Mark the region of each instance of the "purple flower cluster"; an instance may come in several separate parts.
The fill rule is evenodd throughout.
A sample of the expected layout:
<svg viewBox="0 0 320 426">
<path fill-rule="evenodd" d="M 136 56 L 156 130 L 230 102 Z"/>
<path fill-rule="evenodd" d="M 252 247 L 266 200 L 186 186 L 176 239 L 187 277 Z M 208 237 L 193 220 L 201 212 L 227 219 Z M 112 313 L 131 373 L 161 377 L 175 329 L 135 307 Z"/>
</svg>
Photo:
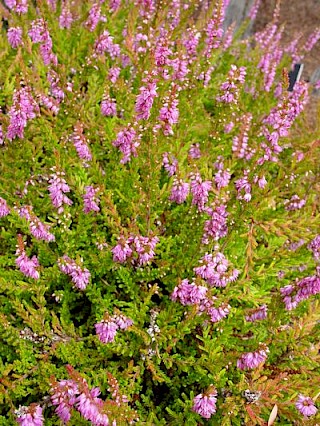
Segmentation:
<svg viewBox="0 0 320 426">
<path fill-rule="evenodd" d="M 241 355 L 237 362 L 237 367 L 242 370 L 250 369 L 254 369 L 260 366 L 260 364 L 264 363 L 267 358 L 267 354 L 269 350 L 265 345 L 261 344 L 259 349 L 257 350 L 258 351 L 245 353 Z"/>
<path fill-rule="evenodd" d="M 229 314 L 230 310 L 230 306 L 226 303 L 221 304 L 219 307 L 215 307 L 215 302 L 217 298 L 213 296 L 207 297 L 207 292 L 208 290 L 205 286 L 199 285 L 194 282 L 190 284 L 188 279 L 183 279 L 179 285 L 175 287 L 171 295 L 171 299 L 174 301 L 179 301 L 183 306 L 192 305 L 197 305 L 199 315 L 205 313 L 210 317 L 210 321 L 214 323 L 218 322 Z"/>
<path fill-rule="evenodd" d="M 39 405 L 35 404 L 32 404 L 28 407 L 24 406 L 20 406 L 18 410 L 15 411 L 16 421 L 22 426 L 43 426 L 44 422 L 44 418 L 42 414 L 42 409 Z"/>
<path fill-rule="evenodd" d="M 310 243 L 308 246 L 308 249 L 312 251 L 314 259 L 319 262 L 320 258 L 320 235 L 317 235 Z M 0 215 L 1 217 L 1 212 Z M 1 203 L 1 199 L 0 201 Z"/>
<path fill-rule="evenodd" d="M 254 1 L 249 12 L 249 15 L 248 15 L 253 22 L 256 18 L 261 2 L 261 0 L 254 0 Z"/>
<path fill-rule="evenodd" d="M 171 60 L 170 64 L 173 70 L 172 79 L 173 81 L 177 81 L 177 80 L 182 82 L 186 80 L 185 78 L 187 74 L 188 74 L 190 70 L 188 68 L 188 62 L 184 56 L 183 58 L 179 58 L 173 59 Z"/>
<path fill-rule="evenodd" d="M 78 154 L 79 158 L 85 161 L 91 161 L 92 159 L 92 155 L 90 150 L 88 146 L 88 142 L 85 136 L 83 131 L 83 127 L 81 124 L 77 124 L 74 129 L 74 131 L 71 137 L 71 139 Z"/>
<path fill-rule="evenodd" d="M 120 237 L 118 244 L 112 249 L 113 259 L 115 262 L 124 263 L 127 259 L 131 258 L 132 263 L 138 266 L 142 266 L 148 263 L 155 256 L 155 252 L 154 252 L 156 244 L 159 242 L 159 238 L 155 237 L 131 236 L 126 240 Z"/>
<path fill-rule="evenodd" d="M 210 419 L 212 415 L 216 413 L 216 407 L 217 397 L 216 399 L 217 394 L 216 390 L 212 387 L 210 387 L 210 389 L 204 394 L 200 394 L 195 397 L 193 401 L 193 405 L 192 410 L 206 419 Z"/>
<path fill-rule="evenodd" d="M 111 117 L 117 115 L 117 105 L 115 99 L 111 99 L 108 95 L 104 95 L 103 99 L 101 103 L 101 111 L 102 115 Z"/>
<path fill-rule="evenodd" d="M 0 218 L 3 217 L 7 216 L 10 212 L 10 210 L 7 204 L 6 200 L 1 197 L 0 198 Z"/>
<path fill-rule="evenodd" d="M 116 334 L 118 330 L 125 330 L 133 324 L 132 320 L 119 313 L 112 316 L 106 314 L 104 319 L 96 324 L 95 325 L 96 332 L 99 338 L 102 343 L 106 343 L 113 342 L 115 338 Z"/>
<path fill-rule="evenodd" d="M 109 4 L 110 12 L 114 13 L 115 12 L 118 10 L 121 4 L 121 0 L 109 0 Z"/>
<path fill-rule="evenodd" d="M 24 218 L 29 222 L 29 226 L 30 232 L 35 238 L 49 242 L 53 241 L 55 240 L 55 236 L 50 232 L 50 227 L 47 225 L 41 222 L 37 216 L 32 213 L 32 206 L 27 206 L 23 207 L 18 210 L 20 217 Z"/>
<path fill-rule="evenodd" d="M 40 112 L 39 107 L 33 97 L 31 93 L 31 88 L 27 86 L 22 86 L 19 90 L 15 90 L 13 94 L 13 104 L 10 109 L 8 113 L 10 121 L 9 125 L 7 129 L 7 137 L 10 141 L 16 137 L 23 138 L 24 136 L 24 130 L 27 125 L 27 121 L 33 119 Z"/>
<path fill-rule="evenodd" d="M 119 77 L 121 70 L 119 67 L 112 67 L 109 69 L 108 76 L 109 80 L 114 84 L 115 84 Z"/>
<path fill-rule="evenodd" d="M 287 310 L 295 309 L 298 304 L 302 301 L 308 299 L 310 296 L 315 295 L 320 293 L 320 266 L 317 266 L 315 275 L 303 278 L 292 284 L 286 286 L 280 289 L 280 291 L 283 297 L 283 301 Z"/>
<path fill-rule="evenodd" d="M 262 33 L 262 37 L 257 37 L 257 41 L 261 46 L 264 52 L 260 61 L 257 67 L 262 70 L 264 77 L 264 88 L 266 92 L 270 91 L 273 84 L 276 73 L 277 68 L 282 58 L 283 52 L 279 45 L 282 36 L 283 30 L 278 28 L 276 24 L 271 26 L 272 36 L 263 32 Z M 269 41 L 266 45 L 266 38 Z"/>
<path fill-rule="evenodd" d="M 159 120 L 162 122 L 163 130 L 164 135 L 168 136 L 169 135 L 173 135 L 173 130 L 172 126 L 177 123 L 179 118 L 178 101 L 177 99 L 171 99 L 173 100 L 166 99 L 164 104 L 162 108 L 160 110 L 159 116 Z"/>
<path fill-rule="evenodd" d="M 203 212 L 205 209 L 205 204 L 207 203 L 209 196 L 209 191 L 211 191 L 212 187 L 212 182 L 210 181 L 203 181 L 199 173 L 196 173 L 191 175 L 191 188 L 192 200 L 192 204 L 196 206 L 199 212 Z"/>
<path fill-rule="evenodd" d="M 209 285 L 219 287 L 225 287 L 228 283 L 236 281 L 240 272 L 236 269 L 229 271 L 229 262 L 221 252 L 217 252 L 213 255 L 209 254 L 205 255 L 201 260 L 200 258 L 200 263 L 204 265 L 194 269 L 196 273 L 206 280 Z"/>
<path fill-rule="evenodd" d="M 98 38 L 95 42 L 94 49 L 95 47 L 95 52 L 99 55 L 101 55 L 105 53 L 108 53 L 112 59 L 119 57 L 121 53 L 119 45 L 114 43 L 113 40 L 114 39 L 106 29 Z"/>
<path fill-rule="evenodd" d="M 221 1 L 219 5 L 214 11 L 212 19 L 210 19 L 208 23 L 205 31 L 207 36 L 205 40 L 205 51 L 204 53 L 206 57 L 210 57 L 212 50 L 216 49 L 220 46 L 223 34 L 223 24 L 225 12 L 224 14 L 224 8 Z"/>
<path fill-rule="evenodd" d="M 189 150 L 188 155 L 193 159 L 197 159 L 201 158 L 200 144 L 198 143 L 194 144 L 192 144 Z"/>
<path fill-rule="evenodd" d="M 64 100 L 65 94 L 60 86 L 59 87 L 60 80 L 58 75 L 54 70 L 50 69 L 47 74 L 47 79 L 50 84 L 50 95 L 54 97 L 59 103 Z"/>
<path fill-rule="evenodd" d="M 23 35 L 22 28 L 20 27 L 10 27 L 7 33 L 8 41 L 12 48 L 16 48 L 21 45 L 22 45 L 22 33 Z"/>
<path fill-rule="evenodd" d="M 52 97 L 41 94 L 39 97 L 39 105 L 44 107 L 51 111 L 53 115 L 57 115 L 59 111 L 60 107 L 59 108 L 60 103 L 61 102 L 56 99 L 55 99 Z"/>
<path fill-rule="evenodd" d="M 93 4 L 89 12 L 89 15 L 85 23 L 86 27 L 90 30 L 89 31 L 93 32 L 100 21 L 104 21 L 105 17 L 102 16 L 101 11 L 100 1 Z"/>
<path fill-rule="evenodd" d="M 308 100 L 308 87 L 306 83 L 302 82 L 298 82 L 289 96 L 285 93 L 276 107 L 271 110 L 269 115 L 264 120 L 264 126 L 262 130 L 262 133 L 266 139 L 266 142 L 261 143 L 261 147 L 265 152 L 263 156 L 258 160 L 258 164 L 262 164 L 266 161 L 277 161 L 277 155 L 284 149 L 278 144 L 280 137 L 288 136 L 289 130 L 297 116 L 302 112 Z"/>
<path fill-rule="evenodd" d="M 29 277 L 35 279 L 39 279 L 40 275 L 38 271 L 39 265 L 39 264 L 38 260 L 36 256 L 34 256 L 30 259 L 27 255 L 23 247 L 23 243 L 21 242 L 17 248 L 16 253 L 17 257 L 15 261 L 21 272 L 27 277 Z"/>
<path fill-rule="evenodd" d="M 74 19 L 73 20 L 73 16 L 70 10 L 69 4 L 66 2 L 64 2 L 62 6 L 61 13 L 59 17 L 59 27 L 61 28 L 70 29 Z"/>
<path fill-rule="evenodd" d="M 194 28 L 188 28 L 184 34 L 182 39 L 182 43 L 186 50 L 186 53 L 188 58 L 188 62 L 191 63 L 195 60 L 197 53 L 197 48 L 201 37 L 201 33 L 199 32 Z"/>
<path fill-rule="evenodd" d="M 236 103 L 238 99 L 239 95 L 239 84 L 243 85 L 245 81 L 246 71 L 246 67 L 241 67 L 239 68 L 235 65 L 231 65 L 231 68 L 229 72 L 227 77 L 227 81 L 221 84 L 220 87 L 222 94 L 216 97 L 217 101 L 227 103 Z"/>
<path fill-rule="evenodd" d="M 79 394 L 79 389 L 77 384 L 72 380 L 62 380 L 57 382 L 51 390 L 54 393 L 51 397 L 51 401 L 54 406 L 56 406 L 55 412 L 63 422 L 68 423 L 71 417 L 71 411 L 77 401 L 77 397 Z"/>
<path fill-rule="evenodd" d="M 220 189 L 225 187 L 228 186 L 229 183 L 231 178 L 231 174 L 229 169 L 224 169 L 223 163 L 220 164 L 222 164 L 220 168 L 219 166 L 217 173 L 216 173 L 214 178 L 217 189 L 220 190 Z"/>
<path fill-rule="evenodd" d="M 164 168 L 167 172 L 170 178 L 172 176 L 176 173 L 178 162 L 176 158 L 171 154 L 167 152 L 166 151 L 163 155 L 163 159 L 162 164 Z M 171 158 L 169 160 L 169 154 Z"/>
<path fill-rule="evenodd" d="M 209 244 L 211 238 L 215 241 L 217 241 L 221 238 L 226 237 L 228 230 L 227 224 L 227 220 L 228 214 L 226 210 L 226 206 L 222 204 L 217 206 L 213 209 L 208 207 L 205 211 L 210 217 L 210 219 L 205 221 L 204 228 L 204 233 L 202 239 L 202 244 Z"/>
<path fill-rule="evenodd" d="M 206 300 L 206 294 L 208 289 L 204 286 L 198 285 L 193 282 L 190 285 L 188 279 L 184 279 L 179 285 L 175 287 L 171 295 L 171 299 L 174 301 L 180 300 L 178 301 L 183 305 L 191 305 L 200 304 L 201 301 Z"/>
<path fill-rule="evenodd" d="M 157 88 L 156 81 L 148 77 L 143 80 L 145 84 L 139 89 L 141 93 L 137 97 L 135 106 L 135 110 L 137 114 L 136 116 L 137 120 L 148 120 L 150 116 L 151 110 L 155 97 L 157 97 Z"/>
<path fill-rule="evenodd" d="M 214 254 L 205 254 L 200 260 L 200 264 L 201 266 L 194 268 L 195 273 L 206 281 L 210 286 L 221 287 L 226 287 L 227 283 L 234 282 L 238 277 L 239 271 L 235 269 L 231 272 L 229 270 L 229 262 L 222 253 L 218 252 Z"/>
<path fill-rule="evenodd" d="M 28 10 L 28 0 L 5 0 L 5 3 L 8 8 L 15 12 L 19 14 L 26 14 Z"/>
<path fill-rule="evenodd" d="M 136 132 L 129 124 L 126 128 L 118 133 L 116 140 L 112 142 L 113 146 L 117 147 L 121 151 L 123 155 L 122 159 L 121 159 L 120 163 L 124 164 L 130 161 L 132 155 L 136 157 L 137 153 L 136 149 L 139 147 L 140 143 L 137 137 Z"/>
<path fill-rule="evenodd" d="M 209 316 L 212 323 L 216 323 L 227 317 L 229 315 L 231 307 L 228 303 L 223 303 L 219 306 L 217 307 L 215 306 L 217 302 L 216 303 L 217 298 L 213 296 L 211 298 L 207 298 L 201 301 L 199 308 L 200 313 L 204 312 Z"/>
<path fill-rule="evenodd" d="M 158 69 L 158 71 L 162 72 L 162 76 L 165 78 L 168 78 L 167 73 L 169 72 L 164 68 L 169 65 L 170 65 L 170 56 L 173 54 L 171 49 L 168 47 L 167 42 L 166 34 L 163 34 L 161 38 L 159 39 L 157 44 L 155 48 L 154 55 L 155 64 Z"/>
<path fill-rule="evenodd" d="M 84 202 L 84 206 L 83 210 L 86 214 L 92 211 L 98 212 L 100 209 L 98 205 L 100 200 L 96 197 L 96 193 L 98 192 L 98 189 L 93 188 L 93 186 L 86 186 L 85 188 L 86 192 L 84 196 L 83 197 Z"/>
<path fill-rule="evenodd" d="M 245 169 L 244 174 L 245 175 L 241 178 L 235 181 L 235 187 L 237 191 L 237 199 L 239 200 L 243 200 L 247 202 L 248 202 L 252 199 L 251 190 L 252 188 L 248 178 L 249 171 Z"/>
<path fill-rule="evenodd" d="M 241 159 L 250 160 L 253 156 L 255 152 L 255 149 L 249 148 L 248 145 L 248 139 L 249 141 L 248 132 L 249 132 L 252 119 L 252 114 L 248 113 L 249 114 L 244 114 L 240 134 L 233 138 L 232 151 L 235 156 Z"/>
<path fill-rule="evenodd" d="M 72 205 L 72 201 L 64 194 L 70 192 L 70 189 L 63 177 L 65 174 L 64 172 L 60 172 L 56 171 L 58 172 L 53 173 L 50 178 L 48 182 L 50 184 L 48 188 L 50 195 L 51 200 L 54 207 L 58 208 L 58 213 L 61 214 L 64 210 L 63 204 Z"/>
<path fill-rule="evenodd" d="M 182 204 L 186 199 L 189 194 L 190 190 L 190 184 L 180 179 L 174 178 L 174 180 L 170 195 L 169 200 L 178 204 Z"/>
<path fill-rule="evenodd" d="M 300 197 L 296 194 L 292 196 L 290 200 L 285 200 L 284 204 L 287 211 L 291 211 L 298 210 L 304 207 L 306 203 L 306 200 L 304 199 L 300 199 Z"/>
<path fill-rule="evenodd" d="M 316 407 L 314 402 L 312 398 L 304 396 L 305 395 L 300 394 L 297 401 L 295 405 L 296 407 L 303 416 L 307 418 L 316 414 L 318 410 Z"/>
<path fill-rule="evenodd" d="M 58 260 L 58 264 L 60 271 L 71 277 L 72 281 L 76 288 L 80 290 L 84 290 L 88 284 L 91 275 L 88 269 L 83 268 L 79 265 L 73 260 L 66 255 L 65 255 L 60 259 Z"/>
<path fill-rule="evenodd" d="M 105 402 L 99 397 L 100 391 L 98 387 L 90 389 L 85 379 L 77 377 L 76 380 L 62 380 L 53 384 L 51 391 L 51 401 L 53 405 L 57 407 L 55 411 L 61 420 L 66 423 L 71 419 L 71 410 L 74 408 L 80 413 L 82 417 L 97 426 L 110 426 L 110 421 L 104 409 Z"/>
<path fill-rule="evenodd" d="M 40 43 L 40 51 L 44 64 L 48 66 L 49 64 L 57 65 L 58 61 L 56 56 L 52 50 L 52 40 L 48 28 L 47 24 L 44 19 L 40 18 L 31 23 L 31 28 L 28 33 L 33 43 Z"/>
<path fill-rule="evenodd" d="M 316 28 L 310 35 L 307 40 L 303 48 L 304 51 L 307 52 L 311 51 L 314 46 L 320 39 L 320 28 Z"/>
<path fill-rule="evenodd" d="M 251 310 L 248 313 L 245 317 L 246 321 L 250 322 L 254 322 L 258 320 L 262 320 L 267 318 L 267 306 L 265 305 L 263 305 L 259 307 Z"/>
</svg>

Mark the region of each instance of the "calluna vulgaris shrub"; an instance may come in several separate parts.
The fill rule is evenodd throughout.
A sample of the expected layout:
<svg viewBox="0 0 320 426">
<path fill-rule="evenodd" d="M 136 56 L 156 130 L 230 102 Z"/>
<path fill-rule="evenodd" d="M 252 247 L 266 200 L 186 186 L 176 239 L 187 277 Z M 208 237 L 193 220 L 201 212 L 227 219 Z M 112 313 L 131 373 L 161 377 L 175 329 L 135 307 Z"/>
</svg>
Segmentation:
<svg viewBox="0 0 320 426">
<path fill-rule="evenodd" d="M 320 240 L 319 197 L 319 128 L 309 129 L 302 117 L 311 87 L 300 81 L 288 92 L 288 71 L 292 63 L 302 59 L 320 37 L 319 30 L 283 45 L 277 9 L 273 20 L 264 30 L 245 40 L 242 36 L 250 17 L 234 35 L 234 27 L 222 28 L 228 1 L 163 0 L 57 1 L 5 0 L 0 6 L 2 18 L 0 83 L 1 127 L 0 245 L 1 425 L 180 425 L 264 425 L 275 421 L 282 425 L 316 424 L 319 389 Z M 253 20 L 259 2 L 250 11 Z"/>
</svg>

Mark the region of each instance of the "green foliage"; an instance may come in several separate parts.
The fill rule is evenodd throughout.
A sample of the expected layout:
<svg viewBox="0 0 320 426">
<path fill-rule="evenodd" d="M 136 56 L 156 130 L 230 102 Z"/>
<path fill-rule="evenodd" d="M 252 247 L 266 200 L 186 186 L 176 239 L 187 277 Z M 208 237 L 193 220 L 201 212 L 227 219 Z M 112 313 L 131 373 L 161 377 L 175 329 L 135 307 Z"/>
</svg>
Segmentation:
<svg viewBox="0 0 320 426">
<path fill-rule="evenodd" d="M 41 103 L 40 114 L 28 121 L 23 138 L 5 139 L 0 148 L 0 195 L 10 207 L 10 214 L 0 217 L 0 425 L 16 425 L 15 409 L 37 402 L 44 407 L 45 426 L 58 425 L 60 421 L 48 402 L 54 380 L 84 377 L 92 388 L 98 386 L 111 418 L 124 425 L 136 412 L 141 425 L 265 425 L 275 403 L 279 409 L 279 424 L 302 424 L 301 415 L 294 406 L 299 393 L 315 397 L 319 389 L 319 296 L 313 296 L 290 311 L 286 309 L 279 289 L 302 278 L 314 275 L 317 264 L 308 245 L 319 232 L 319 150 L 320 126 L 309 133 L 306 115 L 301 116 L 280 143 L 283 148 L 276 162 L 267 161 L 261 164 L 264 120 L 279 101 L 273 94 L 277 82 L 283 84 L 283 97 L 289 96 L 286 92 L 288 56 L 279 64 L 272 91 L 265 91 L 263 71 L 257 66 L 265 52 L 259 45 L 236 38 L 226 51 L 220 45 L 209 58 L 204 55 L 206 27 L 212 9 L 205 13 L 191 1 L 190 9 L 181 11 L 180 24 L 173 30 L 170 26 L 170 2 L 162 2 L 150 20 L 142 17 L 136 2 L 128 2 L 112 14 L 104 3 L 101 11 L 108 17 L 91 32 L 85 25 L 92 2 L 78 1 L 69 4 L 76 19 L 69 29 L 60 29 L 58 20 L 62 5 L 54 13 L 43 0 L 36 8 L 30 4 L 27 15 L 18 14 L 0 5 L 0 13 L 11 25 L 23 28 L 23 45 L 13 50 L 8 42 L 5 27 L 1 29 L 0 116 L 4 137 L 9 125 L 13 94 L 24 81 L 36 99 L 49 93 L 48 69 L 54 70 L 65 96 L 56 115 Z M 188 64 L 189 72 L 185 81 L 173 81 L 157 72 L 157 92 L 149 119 L 136 123 L 135 103 L 146 72 L 155 71 L 154 53 L 161 26 L 167 30 L 168 41 L 174 41 L 173 50 L 185 52 L 182 41 L 187 29 L 194 24 L 201 34 L 197 57 Z M 207 313 L 199 314 L 199 305 L 185 306 L 171 298 L 173 290 L 185 279 L 192 280 L 203 255 L 221 251 L 240 275 L 225 288 L 210 286 L 198 275 L 195 283 L 207 286 L 210 299 L 230 307 L 229 315 L 218 322 L 211 322 Z M 169 151 L 178 161 L 176 176 L 189 184 L 191 174 L 199 173 L 204 181 L 213 182 L 207 206 L 225 205 L 228 213 L 228 233 L 222 238 L 203 243 L 204 226 L 209 217 L 206 212 L 197 210 L 191 195 L 181 204 L 170 201 L 174 180 L 163 168 L 163 155 Z M 154 256 L 147 264 L 139 265 L 137 254 L 123 263 L 115 262 L 112 250 L 120 239 L 138 236 L 159 237 Z M 27 36 L 32 20 L 45 16 L 59 64 L 44 65 L 38 46 Z M 113 342 L 102 343 L 96 334 L 95 324 L 118 311 L 134 321 L 132 327 L 118 332 Z M 217 98 L 233 64 L 246 67 L 246 79 L 236 103 L 220 103 Z M 54 169 L 65 173 L 72 204 L 59 213 L 52 203 L 47 188 Z M 126 164 L 120 163 L 121 154 L 112 142 L 129 123 L 133 124 L 140 137 L 136 155 Z M 90 282 L 81 292 L 59 267 L 58 260 L 65 254 L 90 271 Z M 212 383 L 217 390 L 217 413 L 206 421 L 192 410 L 194 396 L 205 392 Z M 121 64 L 120 58 L 94 54 L 95 40 L 106 28 L 129 60 L 129 65 Z M 51 228 L 55 241 L 40 241 L 31 233 L 28 221 L 19 215 L 18 208 L 32 206 L 34 214 Z M 164 135 L 159 111 L 176 90 L 179 101 L 179 122 L 173 126 L 173 135 Z M 28 257 L 38 256 L 40 277 L 36 280 L 24 275 L 16 264 L 16 246 L 20 234 Z M 252 116 L 248 145 L 256 151 L 250 160 L 239 158 L 232 148 L 234 137 L 242 134 L 244 118 L 249 112 Z M 251 372 L 237 369 L 237 361 L 243 353 L 256 351 L 262 342 L 269 347 L 267 361 Z M 88 163 L 80 159 L 71 140 L 74 129 L 80 122 L 93 158 Z M 83 196 L 87 185 L 96 187 L 101 210 L 86 214 L 83 210 Z M 240 199 L 234 185 L 247 171 L 252 188 L 250 203 Z M 130 401 L 117 407 L 113 406 L 108 373 L 118 380 L 121 391 Z M 216 162 L 222 158 L 231 176 L 230 184 L 220 189 L 215 183 Z M 99 105 L 106 94 L 116 99 L 118 111 L 115 117 L 104 117 Z M 148 35 L 152 47 L 140 56 L 134 48 L 134 36 L 140 32 Z M 267 319 L 250 323 L 244 319 L 249 311 L 265 304 L 268 308 Z M 296 194 L 307 202 L 302 209 L 288 210 L 285 202 Z M 242 395 L 246 389 L 261 393 L 260 399 L 251 405 Z M 69 425 L 91 424 L 74 409 Z M 119 79 L 111 84 L 108 74 L 113 66 L 121 66 Z M 202 157 L 192 158 L 189 148 L 198 143 Z M 211 69 L 212 74 L 207 86 L 199 76 Z M 262 189 L 256 181 L 264 176 L 269 183 Z M 228 134 L 224 127 L 232 121 L 235 127 Z M 289 250 L 289 244 L 302 242 L 297 250 Z M 72 366 L 77 373 L 67 373 L 66 365 Z M 297 151 L 305 153 L 302 161 L 297 160 Z"/>
</svg>

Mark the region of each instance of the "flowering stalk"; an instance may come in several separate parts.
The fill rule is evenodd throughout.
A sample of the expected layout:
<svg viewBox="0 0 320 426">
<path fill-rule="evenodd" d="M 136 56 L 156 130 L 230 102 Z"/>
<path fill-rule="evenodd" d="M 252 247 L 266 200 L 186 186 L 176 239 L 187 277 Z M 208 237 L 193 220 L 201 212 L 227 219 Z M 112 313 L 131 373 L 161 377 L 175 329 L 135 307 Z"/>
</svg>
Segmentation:
<svg viewBox="0 0 320 426">
<path fill-rule="evenodd" d="M 217 392 L 215 388 L 211 385 L 207 391 L 203 394 L 202 393 L 196 396 L 193 401 L 193 405 L 192 410 L 206 419 L 210 419 L 212 415 L 216 413 Z"/>
<path fill-rule="evenodd" d="M 21 236 L 19 234 L 18 239 L 18 243 L 16 253 L 17 257 L 18 256 L 15 261 L 21 272 L 27 277 L 29 277 L 35 279 L 39 279 L 40 275 L 38 271 L 39 266 L 40 266 L 37 258 L 35 255 L 30 259 L 27 255 L 24 248 L 25 244 L 23 241 Z"/>
<path fill-rule="evenodd" d="M 72 205 L 72 201 L 64 194 L 70 192 L 70 189 L 63 177 L 66 174 L 63 172 L 57 172 L 52 173 L 48 183 L 50 184 L 48 188 L 53 206 L 58 209 L 58 213 L 62 213 L 64 210 L 63 204 Z"/>
<path fill-rule="evenodd" d="M 96 196 L 96 194 L 98 191 L 98 189 L 96 189 L 89 185 L 85 187 L 86 192 L 84 196 L 83 197 L 84 202 L 84 206 L 83 210 L 86 214 L 92 211 L 98 212 L 100 209 L 98 205 L 100 201 Z"/>
<path fill-rule="evenodd" d="M 125 317 L 124 315 L 118 312 L 111 317 L 107 312 L 104 316 L 103 320 L 95 324 L 95 329 L 100 341 L 103 343 L 108 343 L 113 342 L 117 333 L 118 329 L 125 330 L 133 324 L 133 321 L 129 318 Z"/>
<path fill-rule="evenodd" d="M 22 426 L 43 426 L 44 422 L 44 418 L 42 414 L 42 408 L 37 404 L 32 404 L 28 407 L 24 406 L 19 406 L 19 409 L 15 411 L 16 421 Z"/>
<path fill-rule="evenodd" d="M 33 214 L 32 210 L 32 206 L 24 206 L 26 207 L 21 207 L 18 211 L 20 216 L 24 218 L 29 222 L 29 226 L 30 232 L 35 238 L 49 242 L 50 242 L 55 240 L 55 236 L 50 232 L 50 227 L 47 225 L 42 223 L 37 216 Z"/>
<path fill-rule="evenodd" d="M 64 273 L 70 276 L 76 288 L 80 290 L 85 290 L 88 284 L 91 275 L 88 269 L 81 267 L 78 263 L 71 259 L 65 254 L 61 259 L 58 260 L 58 265 L 60 270 Z"/>
<path fill-rule="evenodd" d="M 9 140 L 12 140 L 17 137 L 21 139 L 24 137 L 24 130 L 27 125 L 28 120 L 34 119 L 40 112 L 39 107 L 33 97 L 31 93 L 31 88 L 27 86 L 22 86 L 21 82 L 21 88 L 14 91 L 13 98 L 13 104 L 10 109 L 8 114 L 10 118 L 10 122 L 7 131 L 7 135 L 6 135 Z"/>
</svg>

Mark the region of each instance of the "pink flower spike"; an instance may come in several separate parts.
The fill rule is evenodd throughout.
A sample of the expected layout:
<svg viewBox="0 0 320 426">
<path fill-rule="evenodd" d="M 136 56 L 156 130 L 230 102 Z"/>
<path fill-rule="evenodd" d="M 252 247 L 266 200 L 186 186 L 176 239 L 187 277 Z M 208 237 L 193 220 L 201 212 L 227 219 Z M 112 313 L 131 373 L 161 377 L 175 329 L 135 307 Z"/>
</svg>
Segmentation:
<svg viewBox="0 0 320 426">
<path fill-rule="evenodd" d="M 7 205 L 6 200 L 1 197 L 0 198 L 0 218 L 3 217 L 7 216 L 10 212 L 10 210 L 8 206 Z"/>
<path fill-rule="evenodd" d="M 18 423 L 22 426 L 43 426 L 44 419 L 42 413 L 42 409 L 39 405 L 35 404 L 32 404 L 28 407 L 24 406 L 20 406 L 18 410 L 15 411 L 16 419 Z"/>
<path fill-rule="evenodd" d="M 84 196 L 83 195 L 84 205 L 83 211 L 87 214 L 92 211 L 98 212 L 100 209 L 98 205 L 100 201 L 96 196 L 96 194 L 98 191 L 98 189 L 96 189 L 92 186 L 86 186 L 85 188 L 86 192 Z"/>
<path fill-rule="evenodd" d="M 36 256 L 34 256 L 30 259 L 27 255 L 25 251 L 19 247 L 18 246 L 16 253 L 17 257 L 15 261 L 21 272 L 27 277 L 29 277 L 35 279 L 39 279 L 40 275 L 38 271 L 39 264 L 38 260 Z"/>
<path fill-rule="evenodd" d="M 99 340 L 103 343 L 109 343 L 114 341 L 117 331 L 119 328 L 118 324 L 113 320 L 110 319 L 110 321 L 102 320 L 102 321 L 95 324 L 96 333 L 98 334 Z"/>
<path fill-rule="evenodd" d="M 237 363 L 237 367 L 242 370 L 250 369 L 254 369 L 260 366 L 260 364 L 264 363 L 266 361 L 267 357 L 268 349 L 265 345 L 261 345 L 261 348 L 255 352 L 250 352 L 242 354 L 240 358 L 238 359 Z"/>
<path fill-rule="evenodd" d="M 12 48 L 16 48 L 21 45 L 22 45 L 22 31 L 21 27 L 10 27 L 7 33 L 8 41 Z"/>
<path fill-rule="evenodd" d="M 213 390 L 208 392 L 205 394 L 200 394 L 195 397 L 193 401 L 193 405 L 192 410 L 203 417 L 203 418 L 207 419 L 211 418 L 212 415 L 216 413 L 217 392 L 213 389 Z"/>
</svg>

